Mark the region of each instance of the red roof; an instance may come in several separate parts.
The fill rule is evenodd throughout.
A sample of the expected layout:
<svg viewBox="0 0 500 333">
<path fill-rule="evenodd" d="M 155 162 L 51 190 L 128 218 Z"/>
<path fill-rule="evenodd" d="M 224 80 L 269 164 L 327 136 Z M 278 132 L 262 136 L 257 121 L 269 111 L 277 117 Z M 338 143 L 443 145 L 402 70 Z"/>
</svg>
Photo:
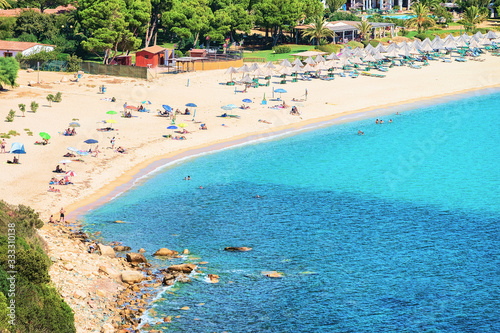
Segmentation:
<svg viewBox="0 0 500 333">
<path fill-rule="evenodd" d="M 150 53 L 155 54 L 165 51 L 166 49 L 157 45 L 153 46 L 151 46 L 143 49 L 138 52 L 145 51 Z"/>
<path fill-rule="evenodd" d="M 0 10 L 0 17 L 15 17 L 19 15 L 22 11 L 27 10 L 33 10 L 40 13 L 40 9 L 36 8 L 16 8 L 14 9 L 10 9 Z M 76 9 L 74 6 L 70 5 L 66 6 L 60 6 L 53 9 L 45 9 L 44 12 L 46 14 L 60 14 L 68 12 Z"/>
<path fill-rule="evenodd" d="M 32 42 L 28 42 L 10 41 L 6 41 L 0 40 L 0 50 L 19 51 L 23 51 L 37 45 L 48 46 L 52 46 L 54 45 L 50 45 Z"/>
</svg>

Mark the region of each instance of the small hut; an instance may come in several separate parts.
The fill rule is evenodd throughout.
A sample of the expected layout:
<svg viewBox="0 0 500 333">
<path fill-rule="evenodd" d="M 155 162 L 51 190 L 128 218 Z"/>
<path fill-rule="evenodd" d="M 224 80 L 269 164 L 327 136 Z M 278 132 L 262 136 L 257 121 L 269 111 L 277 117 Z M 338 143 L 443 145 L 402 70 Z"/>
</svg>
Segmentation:
<svg viewBox="0 0 500 333">
<path fill-rule="evenodd" d="M 155 45 L 156 46 L 151 46 L 143 49 L 137 52 L 136 53 L 136 66 L 143 67 L 151 67 L 153 68 L 159 65 L 164 63 L 165 53 L 164 55 L 165 48 Z"/>
</svg>

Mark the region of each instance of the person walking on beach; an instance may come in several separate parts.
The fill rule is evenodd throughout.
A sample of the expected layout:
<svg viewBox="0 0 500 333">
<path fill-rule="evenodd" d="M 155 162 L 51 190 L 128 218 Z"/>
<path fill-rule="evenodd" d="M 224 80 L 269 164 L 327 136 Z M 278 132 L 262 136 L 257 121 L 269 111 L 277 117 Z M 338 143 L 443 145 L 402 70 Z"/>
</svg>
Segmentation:
<svg viewBox="0 0 500 333">
<path fill-rule="evenodd" d="M 1 153 L 6 153 L 5 149 L 6 145 L 6 143 L 5 139 L 2 139 L 1 146 Z"/>
<path fill-rule="evenodd" d="M 111 147 L 113 151 L 114 150 L 115 142 L 115 137 L 113 137 L 110 142 L 111 143 Z"/>
<path fill-rule="evenodd" d="M 60 218 L 59 222 L 63 223 L 65 219 L 65 211 L 63 207 L 62 207 L 60 211 Z"/>
</svg>

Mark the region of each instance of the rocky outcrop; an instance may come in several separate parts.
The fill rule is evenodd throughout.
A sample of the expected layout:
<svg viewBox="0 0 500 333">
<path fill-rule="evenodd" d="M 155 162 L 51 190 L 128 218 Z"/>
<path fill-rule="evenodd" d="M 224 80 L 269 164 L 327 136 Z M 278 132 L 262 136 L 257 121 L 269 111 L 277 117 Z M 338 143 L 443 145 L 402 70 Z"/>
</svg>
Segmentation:
<svg viewBox="0 0 500 333">
<path fill-rule="evenodd" d="M 142 253 L 146 252 L 145 249 L 141 248 L 142 249 L 138 249 L 140 250 L 137 252 Z"/>
<path fill-rule="evenodd" d="M 191 252 L 187 249 L 184 249 L 182 253 L 182 254 L 187 255 L 191 254 L 189 253 Z"/>
<path fill-rule="evenodd" d="M 132 284 L 141 282 L 144 278 L 143 274 L 137 271 L 125 271 L 121 273 L 121 278 L 124 283 L 127 283 Z"/>
<path fill-rule="evenodd" d="M 190 283 L 191 281 L 191 280 L 188 276 L 184 274 L 180 274 L 177 278 L 176 282 L 177 281 L 181 283 Z"/>
<path fill-rule="evenodd" d="M 131 249 L 130 247 L 126 246 L 116 246 L 115 245 L 114 250 L 119 252 L 130 251 Z"/>
<path fill-rule="evenodd" d="M 143 263 L 147 263 L 147 260 L 143 254 L 137 253 L 127 253 L 126 256 L 126 261 L 134 264 Z"/>
<path fill-rule="evenodd" d="M 169 250 L 168 248 L 162 248 L 158 250 L 152 255 L 155 256 L 174 256 L 179 254 L 178 251 Z"/>
<path fill-rule="evenodd" d="M 283 277 L 283 274 L 279 272 L 275 271 L 266 271 L 262 272 L 262 274 L 268 277 L 273 278 L 279 278 Z"/>
<path fill-rule="evenodd" d="M 208 278 L 210 279 L 211 283 L 218 283 L 219 281 L 219 276 L 215 274 L 208 274 Z"/>
<path fill-rule="evenodd" d="M 98 271 L 100 273 L 102 273 L 112 278 L 112 279 L 119 280 L 121 279 L 121 273 L 120 273 L 114 269 L 106 266 L 99 266 Z"/>
<path fill-rule="evenodd" d="M 100 244 L 99 243 L 98 248 L 102 256 L 105 256 L 110 258 L 114 258 L 116 257 L 115 252 L 112 247 Z"/>
<path fill-rule="evenodd" d="M 249 251 L 253 249 L 249 247 L 227 247 L 223 250 L 228 251 L 244 252 Z"/>
<path fill-rule="evenodd" d="M 196 267 L 196 265 L 194 264 L 181 264 L 177 265 L 174 265 L 170 266 L 167 268 L 167 272 L 172 272 L 191 273 Z"/>
</svg>

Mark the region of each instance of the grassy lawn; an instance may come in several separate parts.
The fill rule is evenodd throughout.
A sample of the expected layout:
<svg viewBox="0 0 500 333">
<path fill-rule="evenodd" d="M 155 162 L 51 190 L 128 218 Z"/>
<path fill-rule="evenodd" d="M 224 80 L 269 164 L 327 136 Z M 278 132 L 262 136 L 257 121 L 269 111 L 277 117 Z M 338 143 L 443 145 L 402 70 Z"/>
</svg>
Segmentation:
<svg viewBox="0 0 500 333">
<path fill-rule="evenodd" d="M 243 57 L 246 58 L 265 58 L 265 61 L 276 61 L 281 60 L 286 58 L 290 58 L 290 54 L 295 53 L 311 50 L 316 47 L 312 45 L 295 45 L 291 44 L 286 46 L 291 46 L 292 51 L 291 53 L 281 54 L 274 54 L 274 50 L 265 50 L 253 51 L 249 52 L 244 50 Z"/>
</svg>

